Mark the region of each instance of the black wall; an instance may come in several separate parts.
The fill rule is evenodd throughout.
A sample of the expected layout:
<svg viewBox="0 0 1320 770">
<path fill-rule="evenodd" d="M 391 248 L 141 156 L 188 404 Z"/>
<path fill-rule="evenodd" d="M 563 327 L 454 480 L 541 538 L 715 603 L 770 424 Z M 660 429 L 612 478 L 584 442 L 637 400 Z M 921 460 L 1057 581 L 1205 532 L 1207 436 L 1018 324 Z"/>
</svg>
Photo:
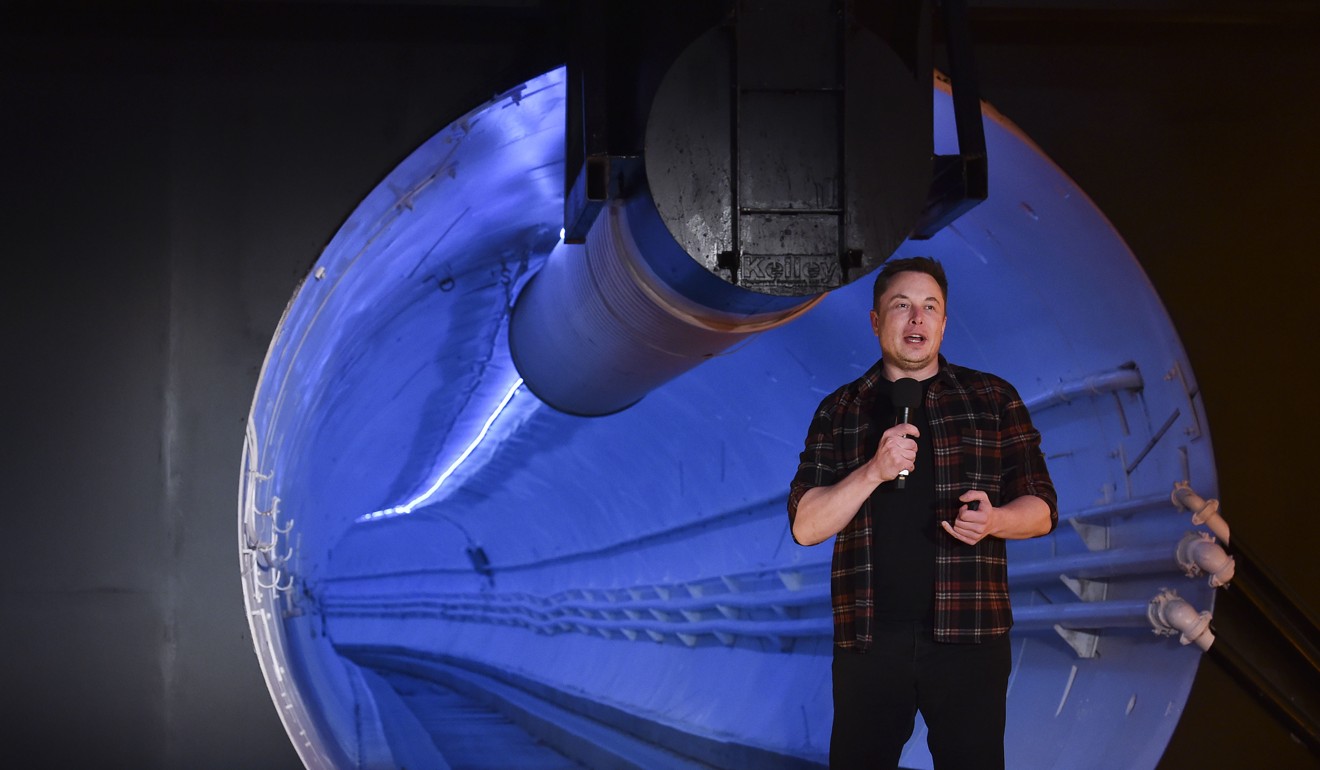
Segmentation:
<svg viewBox="0 0 1320 770">
<path fill-rule="evenodd" d="M 0 750 L 38 766 L 253 768 L 297 766 L 252 654 L 239 584 L 236 523 L 239 460 L 247 411 L 269 338 L 296 285 L 348 212 L 407 153 L 463 112 L 556 61 L 560 32 L 538 3 L 493 3 L 484 11 L 449 4 L 249 3 L 90 5 L 0 3 L 0 257 L 3 261 L 5 437 L 2 591 L 4 628 Z M 1320 606 L 1309 488 L 1320 410 L 1310 404 L 1318 337 L 1310 305 L 1320 286 L 1312 238 L 1320 170 L 1317 27 L 1309 11 L 1236 18 L 1044 13 L 979 14 L 974 28 L 984 96 L 1020 125 L 1095 199 L 1135 250 L 1181 333 L 1207 404 L 1226 518 L 1315 613 Z M 1309 758 L 1222 670 L 1205 665 L 1164 767 L 1183 767 L 1210 757 L 1224 767 L 1307 765 Z"/>
</svg>

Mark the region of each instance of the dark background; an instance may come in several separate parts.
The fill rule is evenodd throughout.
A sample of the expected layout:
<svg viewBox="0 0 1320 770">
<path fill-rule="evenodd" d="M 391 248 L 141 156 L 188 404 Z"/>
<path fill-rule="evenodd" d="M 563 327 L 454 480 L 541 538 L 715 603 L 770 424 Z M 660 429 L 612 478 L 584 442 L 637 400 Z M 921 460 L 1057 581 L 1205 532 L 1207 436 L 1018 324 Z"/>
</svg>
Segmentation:
<svg viewBox="0 0 1320 770">
<path fill-rule="evenodd" d="M 239 460 L 247 412 L 267 344 L 297 283 L 351 209 L 402 158 L 455 117 L 558 60 L 558 2 L 443 2 L 12 3 L 0 1 L 0 253 L 3 257 L 5 438 L 2 589 L 4 629 L 0 751 L 36 766 L 276 768 L 297 766 L 252 653 L 239 583 L 236 521 Z M 973 35 L 984 97 L 1019 125 L 1094 199 L 1128 241 L 1168 308 L 1201 386 L 1220 473 L 1220 498 L 1236 539 L 1259 553 L 1313 615 L 1320 606 L 1312 487 L 1320 411 L 1313 399 L 1317 329 L 1311 305 L 1320 289 L 1316 248 L 1320 51 L 1316 7 L 1312 2 L 973 2 Z M 1204 664 L 1162 767 L 1307 767 L 1316 763 L 1220 666 Z"/>
</svg>

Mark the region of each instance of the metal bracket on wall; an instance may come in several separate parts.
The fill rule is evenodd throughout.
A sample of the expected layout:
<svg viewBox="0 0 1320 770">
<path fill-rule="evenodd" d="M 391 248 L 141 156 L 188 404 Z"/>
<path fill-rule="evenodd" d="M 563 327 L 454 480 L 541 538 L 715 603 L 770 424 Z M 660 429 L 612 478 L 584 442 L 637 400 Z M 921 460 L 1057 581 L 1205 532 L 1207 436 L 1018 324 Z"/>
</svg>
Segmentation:
<svg viewBox="0 0 1320 770">
<path fill-rule="evenodd" d="M 587 156 L 565 197 L 565 230 L 564 239 L 566 243 L 580 244 L 585 242 L 586 237 L 603 206 L 610 200 L 626 197 L 635 187 L 642 171 L 642 160 L 640 156 L 619 156 L 604 154 L 593 154 Z"/>
<path fill-rule="evenodd" d="M 1184 428 L 1185 435 L 1193 439 L 1203 436 L 1203 430 L 1199 414 L 1195 406 L 1195 401 L 1199 394 L 1199 390 L 1193 387 L 1188 381 L 1181 363 L 1176 360 L 1170 369 L 1165 375 L 1165 380 L 1177 380 L 1188 406 L 1188 411 L 1191 417 L 1191 424 Z"/>
<path fill-rule="evenodd" d="M 1092 632 L 1065 628 L 1057 623 L 1053 628 L 1058 634 L 1075 652 L 1079 658 L 1090 659 L 1098 656 L 1098 643 L 1100 634 Z"/>
<path fill-rule="evenodd" d="M 940 5 L 945 31 L 949 61 L 949 81 L 954 105 L 954 118 L 959 150 L 959 155 L 938 155 L 933 158 L 933 178 L 925 209 L 914 228 L 911 237 L 916 240 L 929 238 L 988 197 L 988 163 L 978 84 L 975 75 L 966 3 L 962 0 L 940 0 Z"/>
</svg>

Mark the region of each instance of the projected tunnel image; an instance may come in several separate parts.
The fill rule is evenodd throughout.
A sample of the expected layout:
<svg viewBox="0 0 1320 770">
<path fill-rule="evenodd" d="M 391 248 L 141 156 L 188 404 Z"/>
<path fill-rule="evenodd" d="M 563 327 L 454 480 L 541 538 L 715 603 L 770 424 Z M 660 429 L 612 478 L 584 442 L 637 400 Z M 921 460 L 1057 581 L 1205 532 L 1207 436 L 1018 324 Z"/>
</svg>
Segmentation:
<svg viewBox="0 0 1320 770">
<path fill-rule="evenodd" d="M 831 722 L 830 545 L 795 545 L 784 508 L 809 418 L 821 397 L 870 368 L 880 352 L 868 325 L 872 269 L 889 256 L 935 255 L 950 273 L 947 358 L 1013 381 L 1033 414 L 1059 495 L 1060 525 L 1049 537 L 1009 543 L 1014 629 L 1006 750 L 1010 767 L 1154 767 L 1176 725 L 1202 655 L 1222 554 L 1193 514 L 1213 512 L 1216 480 L 1209 435 L 1192 370 L 1161 303 L 1119 235 L 1082 192 L 1002 115 L 980 108 L 990 183 L 987 200 L 908 240 L 919 206 L 864 236 L 884 252 L 840 269 L 834 285 L 811 292 L 757 291 L 747 260 L 700 273 L 748 271 L 740 286 L 670 276 L 657 254 L 686 244 L 664 240 L 660 175 L 648 167 L 653 194 L 605 196 L 578 244 L 565 227 L 565 114 L 572 100 L 565 70 L 551 71 L 501 95 L 449 125 L 395 168 L 343 224 L 292 299 L 271 344 L 252 407 L 243 461 L 239 529 L 245 594 L 258 657 L 279 715 L 307 767 L 823 767 Z M 959 130 L 949 84 L 930 80 L 913 104 L 933 117 L 924 157 L 959 153 Z M 931 767 L 920 722 L 901 759 L 904 767 Z"/>
</svg>

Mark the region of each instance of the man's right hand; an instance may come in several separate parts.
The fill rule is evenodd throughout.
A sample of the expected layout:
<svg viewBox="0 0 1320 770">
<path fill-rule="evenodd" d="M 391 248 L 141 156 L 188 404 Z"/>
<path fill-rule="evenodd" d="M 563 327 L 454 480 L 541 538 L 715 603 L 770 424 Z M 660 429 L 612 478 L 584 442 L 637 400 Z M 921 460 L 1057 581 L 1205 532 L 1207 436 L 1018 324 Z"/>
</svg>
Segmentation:
<svg viewBox="0 0 1320 770">
<path fill-rule="evenodd" d="M 792 530 L 793 537 L 799 544 L 810 545 L 821 542 L 835 535 L 847 525 L 876 487 L 885 482 L 894 480 L 902 470 L 913 471 L 917 447 L 914 437 L 919 435 L 916 427 L 907 423 L 900 423 L 882 433 L 876 455 L 834 485 L 811 488 L 800 498 Z"/>
<path fill-rule="evenodd" d="M 914 464 L 917 452 L 917 445 L 915 438 L 919 436 L 919 431 L 914 425 L 907 423 L 900 423 L 886 430 L 881 436 L 876 454 L 867 462 L 872 474 L 878 474 L 877 481 L 881 483 L 893 480 L 904 470 L 911 472 L 915 470 Z"/>
</svg>

